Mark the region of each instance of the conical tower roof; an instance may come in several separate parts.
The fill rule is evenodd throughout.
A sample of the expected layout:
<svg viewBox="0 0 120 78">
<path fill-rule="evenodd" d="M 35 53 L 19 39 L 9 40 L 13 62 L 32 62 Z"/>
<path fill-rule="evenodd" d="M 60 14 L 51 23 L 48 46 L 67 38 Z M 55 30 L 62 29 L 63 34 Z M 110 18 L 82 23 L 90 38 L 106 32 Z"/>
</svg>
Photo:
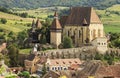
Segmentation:
<svg viewBox="0 0 120 78">
<path fill-rule="evenodd" d="M 36 24 L 36 28 L 40 28 L 39 29 L 43 26 L 42 25 L 39 19 L 37 19 Z"/>
<path fill-rule="evenodd" d="M 35 26 L 35 21 L 33 19 L 32 24 L 32 28 L 36 27 Z"/>
<path fill-rule="evenodd" d="M 51 28 L 52 29 L 62 29 L 61 25 L 59 21 L 57 12 L 55 10 L 54 19 L 52 23 Z"/>
</svg>

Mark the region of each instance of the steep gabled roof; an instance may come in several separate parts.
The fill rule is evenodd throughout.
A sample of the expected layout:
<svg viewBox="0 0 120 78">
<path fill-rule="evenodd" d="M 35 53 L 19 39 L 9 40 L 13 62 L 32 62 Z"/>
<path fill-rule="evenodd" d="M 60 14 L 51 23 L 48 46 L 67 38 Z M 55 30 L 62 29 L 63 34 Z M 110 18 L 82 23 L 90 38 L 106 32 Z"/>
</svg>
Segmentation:
<svg viewBox="0 0 120 78">
<path fill-rule="evenodd" d="M 39 19 L 37 19 L 36 24 L 36 28 L 41 28 L 42 26 L 42 25 Z"/>
<path fill-rule="evenodd" d="M 32 24 L 32 28 L 36 27 L 35 26 L 35 21 L 33 19 Z"/>
<path fill-rule="evenodd" d="M 54 17 L 54 19 L 51 26 L 51 29 L 61 29 L 62 28 L 58 18 L 58 16 L 57 12 L 55 12 Z"/>
<path fill-rule="evenodd" d="M 60 19 L 60 23 L 62 27 L 63 29 L 64 27 L 64 26 L 68 17 L 69 16 L 62 16 Z"/>
<path fill-rule="evenodd" d="M 98 16 L 92 7 L 73 7 L 71 10 L 70 16 L 69 14 L 67 20 L 66 18 L 66 23 L 63 25 L 73 25 L 71 26 L 76 25 L 81 25 L 79 26 L 83 25 L 84 18 L 87 24 L 96 23 L 101 23 L 101 22 Z M 60 19 L 63 20 L 65 19 Z"/>
</svg>

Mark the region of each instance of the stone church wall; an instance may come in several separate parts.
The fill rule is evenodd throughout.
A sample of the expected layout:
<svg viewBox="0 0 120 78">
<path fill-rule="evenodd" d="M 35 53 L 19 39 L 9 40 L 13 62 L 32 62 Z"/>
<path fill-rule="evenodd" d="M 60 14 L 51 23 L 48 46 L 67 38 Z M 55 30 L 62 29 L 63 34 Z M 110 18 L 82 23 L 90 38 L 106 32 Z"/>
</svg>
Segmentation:
<svg viewBox="0 0 120 78">
<path fill-rule="evenodd" d="M 45 55 L 52 59 L 59 58 L 78 58 L 83 59 L 83 60 L 87 58 L 88 59 L 92 59 L 92 58 L 94 55 L 96 51 L 96 48 L 92 46 L 86 46 L 84 47 L 75 48 L 65 49 L 58 49 L 52 50 L 42 51 L 38 52 L 38 54 L 43 55 Z"/>
</svg>

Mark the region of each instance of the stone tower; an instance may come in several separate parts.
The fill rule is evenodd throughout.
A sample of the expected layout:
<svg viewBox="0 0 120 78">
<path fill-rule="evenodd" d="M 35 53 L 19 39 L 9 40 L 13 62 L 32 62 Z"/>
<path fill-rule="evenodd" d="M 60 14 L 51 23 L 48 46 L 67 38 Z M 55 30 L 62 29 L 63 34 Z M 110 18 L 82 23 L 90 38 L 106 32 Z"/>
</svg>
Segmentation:
<svg viewBox="0 0 120 78">
<path fill-rule="evenodd" d="M 54 19 L 51 26 L 50 31 L 50 40 L 51 38 L 50 43 L 56 46 L 57 49 L 58 47 L 61 43 L 61 37 L 62 29 L 61 25 L 59 21 L 57 12 L 55 12 L 54 17 Z"/>
</svg>

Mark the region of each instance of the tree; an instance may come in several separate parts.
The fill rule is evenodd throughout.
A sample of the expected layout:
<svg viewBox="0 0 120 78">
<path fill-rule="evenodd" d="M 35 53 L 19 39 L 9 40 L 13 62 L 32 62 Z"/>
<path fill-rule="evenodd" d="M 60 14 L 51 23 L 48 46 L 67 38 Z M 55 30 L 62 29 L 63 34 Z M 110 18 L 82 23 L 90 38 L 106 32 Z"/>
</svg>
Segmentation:
<svg viewBox="0 0 120 78">
<path fill-rule="evenodd" d="M 21 13 L 20 16 L 24 18 L 27 18 L 28 17 L 28 13 L 24 12 L 26 13 Z"/>
<path fill-rule="evenodd" d="M 10 59 L 10 65 L 16 67 L 14 66 L 18 66 L 19 61 L 18 60 L 19 51 L 17 47 L 14 45 L 12 44 L 8 46 L 8 51 L 9 51 L 8 55 Z"/>
<path fill-rule="evenodd" d="M 2 24 L 6 24 L 7 22 L 8 21 L 4 18 L 1 18 L 1 22 Z"/>
<path fill-rule="evenodd" d="M 46 64 L 44 64 L 42 70 L 42 75 L 45 75 L 47 71 L 46 66 Z"/>
<path fill-rule="evenodd" d="M 72 48 L 73 46 L 72 39 L 69 37 L 65 36 L 63 42 L 63 47 L 66 48 Z"/>
<path fill-rule="evenodd" d="M 24 45 L 24 42 L 27 37 L 28 39 L 28 34 L 26 30 L 19 32 L 17 36 L 18 42 L 20 48 L 26 48 L 22 45 Z"/>
<path fill-rule="evenodd" d="M 47 40 L 46 42 L 46 36 L 43 34 L 40 39 L 40 43 L 42 44 L 46 44 Z"/>
<path fill-rule="evenodd" d="M 94 59 L 97 60 L 102 60 L 103 56 L 102 58 L 102 55 L 97 52 L 96 53 Z"/>
</svg>

